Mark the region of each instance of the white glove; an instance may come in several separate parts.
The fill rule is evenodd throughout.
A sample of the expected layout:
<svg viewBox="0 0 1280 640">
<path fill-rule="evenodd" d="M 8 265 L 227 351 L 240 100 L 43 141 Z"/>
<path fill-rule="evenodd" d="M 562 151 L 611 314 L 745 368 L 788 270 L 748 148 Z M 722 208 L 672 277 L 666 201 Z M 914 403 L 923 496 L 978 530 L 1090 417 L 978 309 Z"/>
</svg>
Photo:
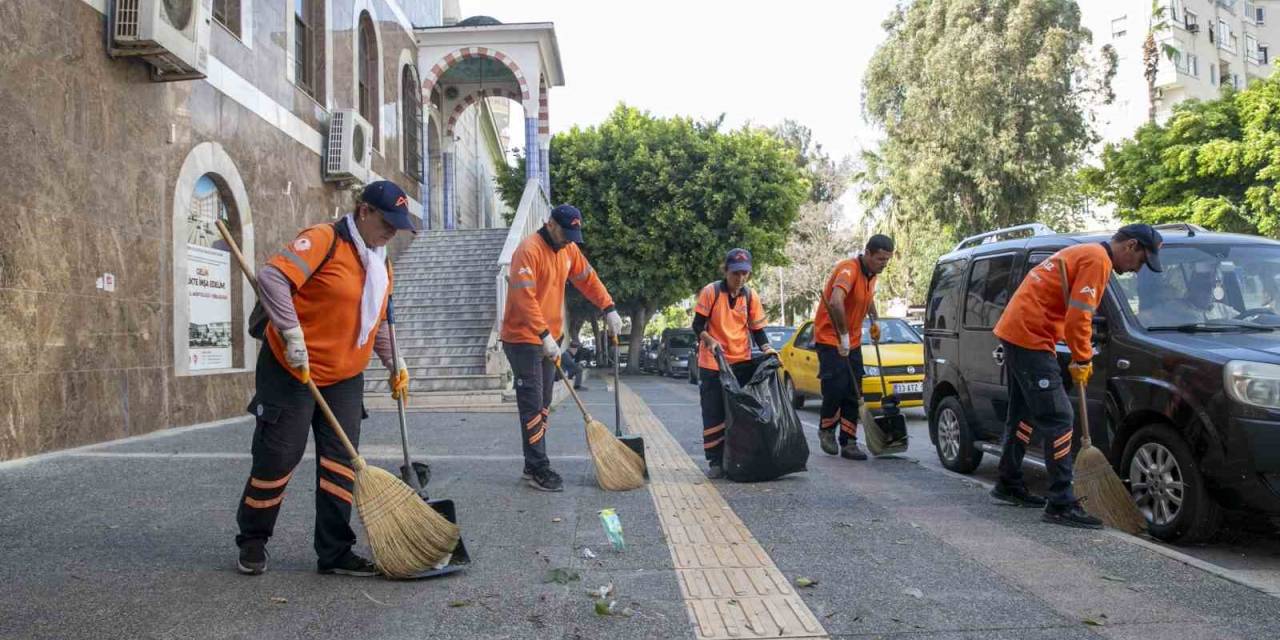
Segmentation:
<svg viewBox="0 0 1280 640">
<path fill-rule="evenodd" d="M 281 335 L 285 341 L 284 351 L 287 364 L 291 367 L 300 371 L 309 370 L 309 358 L 304 336 L 301 325 L 293 328 L 282 331 Z"/>
<path fill-rule="evenodd" d="M 623 324 L 622 319 L 615 309 L 606 314 L 605 318 L 609 333 L 615 336 L 619 336 L 622 330 Z"/>
<path fill-rule="evenodd" d="M 559 345 L 549 332 L 542 339 L 542 343 L 544 355 L 548 358 L 554 360 L 559 358 L 561 353 Z"/>
<path fill-rule="evenodd" d="M 842 333 L 838 335 L 840 344 L 839 349 L 841 355 L 848 355 L 850 348 L 850 336 L 846 333 Z"/>
</svg>

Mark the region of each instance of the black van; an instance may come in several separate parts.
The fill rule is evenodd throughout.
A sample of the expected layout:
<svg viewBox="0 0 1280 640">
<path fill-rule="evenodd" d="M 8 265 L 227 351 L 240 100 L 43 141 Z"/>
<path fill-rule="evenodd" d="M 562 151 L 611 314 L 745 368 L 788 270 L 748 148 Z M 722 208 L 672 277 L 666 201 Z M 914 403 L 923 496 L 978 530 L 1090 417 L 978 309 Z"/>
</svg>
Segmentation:
<svg viewBox="0 0 1280 640">
<path fill-rule="evenodd" d="M 1094 320 L 1094 375 L 1087 390 L 1091 436 L 1129 486 L 1155 538 L 1188 542 L 1212 536 L 1226 507 L 1275 516 L 1280 507 L 1280 242 L 1259 237 L 1207 232 L 1194 225 L 1162 225 L 1164 273 L 1114 274 Z M 992 330 L 1024 274 L 1058 250 L 1074 244 L 1107 241 L 1107 234 L 1055 234 L 1045 226 L 1033 223 L 966 239 L 936 263 L 926 304 L 924 401 L 931 437 L 943 466 L 960 473 L 972 473 L 986 452 L 998 456 L 1007 406 L 1003 350 Z M 1066 380 L 1069 351 L 1060 343 L 1058 351 Z M 1033 449 L 1027 459 L 1043 464 L 1039 449 Z"/>
</svg>

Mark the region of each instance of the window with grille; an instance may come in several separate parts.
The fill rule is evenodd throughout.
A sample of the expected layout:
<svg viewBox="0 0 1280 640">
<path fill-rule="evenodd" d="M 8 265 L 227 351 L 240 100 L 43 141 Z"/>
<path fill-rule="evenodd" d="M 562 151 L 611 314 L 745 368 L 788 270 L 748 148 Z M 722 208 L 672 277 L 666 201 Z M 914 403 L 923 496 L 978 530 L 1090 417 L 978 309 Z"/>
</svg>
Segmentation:
<svg viewBox="0 0 1280 640">
<path fill-rule="evenodd" d="M 380 120 L 378 116 L 378 81 L 377 72 L 378 68 L 376 36 L 372 20 L 367 12 L 363 12 L 359 19 L 358 42 L 358 67 L 357 71 L 358 85 L 358 108 L 361 115 L 372 125 L 374 132 L 374 149 L 380 148 Z"/>
<path fill-rule="evenodd" d="M 421 96 L 421 91 L 416 70 L 413 66 L 407 65 L 403 68 L 401 93 L 402 97 L 404 156 L 405 173 L 419 182 L 423 182 L 422 151 L 423 118 Z"/>
<path fill-rule="evenodd" d="M 241 13 L 240 0 L 213 0 L 211 8 L 212 16 L 214 20 L 221 24 L 238 37 L 241 37 L 242 32 L 241 25 Z"/>
</svg>

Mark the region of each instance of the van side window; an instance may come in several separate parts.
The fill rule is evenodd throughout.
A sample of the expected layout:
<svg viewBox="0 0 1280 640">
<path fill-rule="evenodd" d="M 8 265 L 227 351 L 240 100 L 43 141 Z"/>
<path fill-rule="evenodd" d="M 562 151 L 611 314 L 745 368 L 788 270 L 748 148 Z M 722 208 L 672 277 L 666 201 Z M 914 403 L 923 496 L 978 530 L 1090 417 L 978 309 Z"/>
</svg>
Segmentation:
<svg viewBox="0 0 1280 640">
<path fill-rule="evenodd" d="M 1011 254 L 976 259 L 971 268 L 966 289 L 964 319 L 965 328 L 988 329 L 993 328 L 1000 317 L 1012 294 L 1011 282 L 1015 255 Z"/>
<path fill-rule="evenodd" d="M 939 264 L 935 268 L 926 309 L 926 329 L 955 330 L 959 328 L 958 315 L 958 300 L 965 262 L 958 260 Z"/>
<path fill-rule="evenodd" d="M 812 322 L 805 326 L 797 337 L 794 343 L 795 347 L 808 350 L 815 350 L 814 337 L 814 326 Z"/>
</svg>

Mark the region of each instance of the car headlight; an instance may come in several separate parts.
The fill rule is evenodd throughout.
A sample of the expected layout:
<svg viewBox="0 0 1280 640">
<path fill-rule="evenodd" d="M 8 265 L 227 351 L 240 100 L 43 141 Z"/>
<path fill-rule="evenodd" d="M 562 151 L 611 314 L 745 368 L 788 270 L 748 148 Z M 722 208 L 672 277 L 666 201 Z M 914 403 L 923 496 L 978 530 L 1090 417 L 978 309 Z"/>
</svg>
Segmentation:
<svg viewBox="0 0 1280 640">
<path fill-rule="evenodd" d="M 864 371 L 866 376 L 880 376 L 880 370 L 878 366 L 864 366 Z"/>
<path fill-rule="evenodd" d="M 1280 365 L 1242 361 L 1230 361 L 1224 368 L 1224 385 L 1229 396 L 1238 402 L 1249 405 L 1273 409 L 1280 409 Z"/>
</svg>

